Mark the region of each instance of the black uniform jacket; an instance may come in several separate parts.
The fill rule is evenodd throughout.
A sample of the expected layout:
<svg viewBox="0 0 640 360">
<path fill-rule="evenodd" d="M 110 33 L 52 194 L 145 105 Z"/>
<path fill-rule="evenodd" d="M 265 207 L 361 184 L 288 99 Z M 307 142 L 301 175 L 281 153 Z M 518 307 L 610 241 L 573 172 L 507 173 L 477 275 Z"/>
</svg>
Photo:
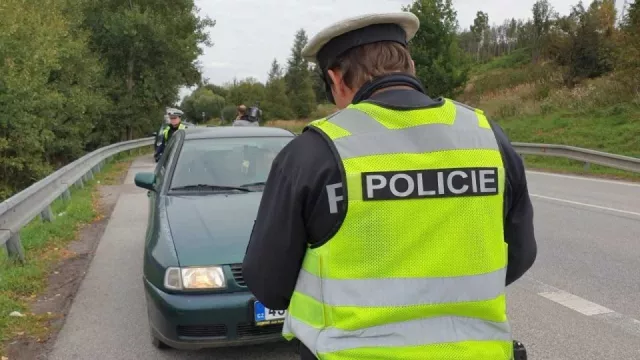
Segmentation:
<svg viewBox="0 0 640 360">
<path fill-rule="evenodd" d="M 345 199 L 338 204 L 338 213 L 331 213 L 326 186 L 343 182 L 339 163 L 325 139 L 314 131 L 305 131 L 289 143 L 274 160 L 263 195 L 243 264 L 243 273 L 247 286 L 266 307 L 276 310 L 287 310 L 308 243 L 324 242 L 332 237 L 345 215 L 344 206 Z M 523 162 L 500 127 L 496 123 L 489 121 L 500 146 L 506 173 L 504 237 L 508 245 L 508 267 L 505 281 L 507 286 L 519 278 L 533 265 L 537 250 L 534 234 L 532 203 L 529 196 Z M 368 101 L 392 109 L 407 109 L 440 106 L 443 101 L 432 99 L 419 90 L 396 87 L 403 84 L 401 80 L 379 84 L 368 91 L 359 91 L 353 102 Z M 307 349 L 301 345 L 302 359 L 315 359 Z M 345 195 L 338 191 L 338 196 Z M 395 88 L 386 89 L 390 85 Z"/>
</svg>

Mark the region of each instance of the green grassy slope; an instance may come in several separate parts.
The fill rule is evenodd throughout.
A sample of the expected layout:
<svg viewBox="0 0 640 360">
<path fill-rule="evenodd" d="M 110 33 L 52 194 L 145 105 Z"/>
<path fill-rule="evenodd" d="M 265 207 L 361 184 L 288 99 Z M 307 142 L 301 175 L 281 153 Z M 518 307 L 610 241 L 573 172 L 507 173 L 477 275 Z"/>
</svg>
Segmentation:
<svg viewBox="0 0 640 360">
<path fill-rule="evenodd" d="M 533 65 L 522 50 L 478 66 L 473 70 L 472 78 L 459 100 L 484 110 L 487 115 L 498 122 L 505 130 L 512 141 L 570 145 L 640 158 L 640 95 L 626 87 L 620 76 L 614 73 L 604 77 L 588 80 L 572 89 L 562 86 L 560 70 L 549 64 Z M 584 164 L 573 161 L 546 157 L 526 156 L 527 167 L 570 172 L 604 174 L 640 180 L 640 175 L 623 172 L 594 165 L 585 170 Z"/>
</svg>

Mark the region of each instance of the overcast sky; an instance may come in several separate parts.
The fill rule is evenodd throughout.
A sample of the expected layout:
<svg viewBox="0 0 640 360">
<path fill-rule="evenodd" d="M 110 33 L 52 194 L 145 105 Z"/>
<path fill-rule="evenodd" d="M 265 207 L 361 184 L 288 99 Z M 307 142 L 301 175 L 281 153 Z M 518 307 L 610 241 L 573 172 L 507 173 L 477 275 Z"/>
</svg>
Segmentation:
<svg viewBox="0 0 640 360">
<path fill-rule="evenodd" d="M 214 46 L 206 48 L 199 60 L 205 77 L 212 83 L 221 85 L 236 78 L 240 79 L 251 76 L 265 82 L 272 61 L 275 57 L 282 65 L 289 56 L 295 33 L 299 28 L 304 28 L 310 38 L 324 27 L 343 18 L 373 12 L 401 11 L 401 7 L 413 1 L 400 0 L 312 0 L 194 0 L 202 15 L 206 14 L 217 22 L 210 32 Z M 529 18 L 534 0 L 453 0 L 461 28 L 468 28 L 472 23 L 477 11 L 481 10 L 488 13 L 490 22 L 499 24 L 508 18 Z M 555 10 L 563 14 L 568 13 L 572 4 L 577 4 L 579 0 L 549 0 Z M 624 0 L 618 0 L 620 9 Z M 181 95 L 191 92 L 185 89 Z"/>
</svg>

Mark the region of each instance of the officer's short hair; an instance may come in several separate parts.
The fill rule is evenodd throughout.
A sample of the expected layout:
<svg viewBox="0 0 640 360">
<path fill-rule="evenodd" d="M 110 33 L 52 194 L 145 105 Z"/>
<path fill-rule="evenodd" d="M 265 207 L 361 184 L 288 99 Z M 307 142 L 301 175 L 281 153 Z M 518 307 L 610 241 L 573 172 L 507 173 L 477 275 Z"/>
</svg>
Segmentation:
<svg viewBox="0 0 640 360">
<path fill-rule="evenodd" d="M 407 48 L 396 42 L 388 41 L 381 41 L 360 46 L 350 49 L 339 56 L 329 67 L 329 69 L 339 69 L 342 74 L 345 84 L 352 89 L 358 89 L 366 82 L 377 76 L 395 72 L 404 73 L 415 75 L 415 72 L 410 54 Z"/>
</svg>

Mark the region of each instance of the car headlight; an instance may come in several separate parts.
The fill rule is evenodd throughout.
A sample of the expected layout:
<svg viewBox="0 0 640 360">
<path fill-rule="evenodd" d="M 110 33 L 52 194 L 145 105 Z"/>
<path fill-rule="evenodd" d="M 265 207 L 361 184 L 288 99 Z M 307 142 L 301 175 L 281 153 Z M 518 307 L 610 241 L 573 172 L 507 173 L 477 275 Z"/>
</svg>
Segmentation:
<svg viewBox="0 0 640 360">
<path fill-rule="evenodd" d="M 226 288 L 226 283 L 224 273 L 222 267 L 218 266 L 212 266 L 208 267 L 190 267 L 186 268 L 168 267 L 165 273 L 164 282 L 165 288 L 173 290 L 195 290 L 218 289 L 222 289 Z"/>
</svg>

